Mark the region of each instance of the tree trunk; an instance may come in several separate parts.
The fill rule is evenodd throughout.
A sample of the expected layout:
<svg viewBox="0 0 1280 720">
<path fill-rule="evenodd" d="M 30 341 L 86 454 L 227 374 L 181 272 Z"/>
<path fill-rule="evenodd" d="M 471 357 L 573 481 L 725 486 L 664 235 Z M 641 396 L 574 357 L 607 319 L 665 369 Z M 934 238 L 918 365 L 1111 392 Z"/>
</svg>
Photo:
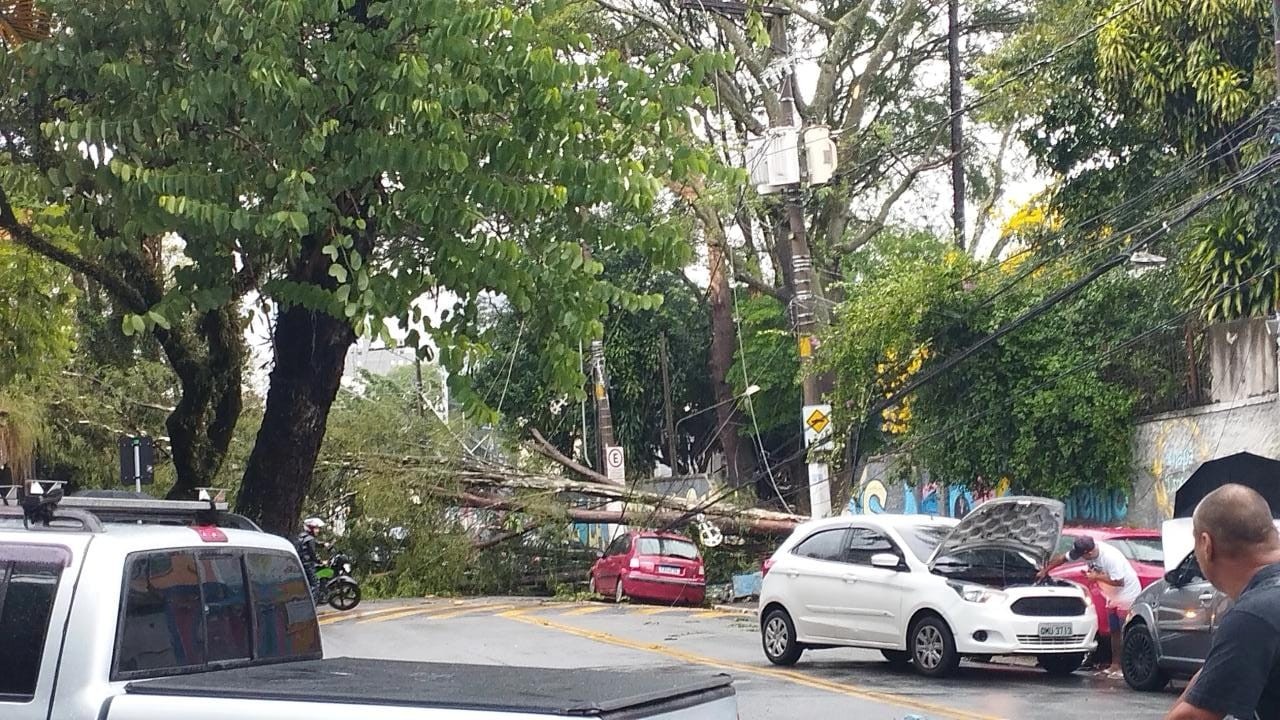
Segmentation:
<svg viewBox="0 0 1280 720">
<path fill-rule="evenodd" d="M 271 375 L 262 424 L 246 467 L 244 481 L 237 500 L 237 511 L 257 521 L 267 531 L 290 537 L 296 531 L 326 428 L 328 413 L 337 393 L 348 350 L 357 337 L 350 323 L 322 311 L 314 311 L 296 305 L 278 313 L 274 337 L 275 363 Z"/>
<path fill-rule="evenodd" d="M 224 461 L 242 408 L 242 367 L 245 353 L 242 327 L 233 308 L 225 307 L 205 314 L 198 327 L 205 349 L 204 353 L 195 352 L 191 346 L 192 340 L 187 333 L 161 332 L 161 345 L 180 382 L 181 396 L 174 410 L 166 419 L 166 428 L 170 436 L 176 480 L 168 495 L 169 499 L 192 499 L 197 487 L 211 486 Z"/>
<path fill-rule="evenodd" d="M 720 445 L 726 461 L 728 482 L 735 486 L 751 482 L 756 470 L 756 458 L 749 444 L 741 438 L 735 421 L 739 416 L 729 374 L 733 365 L 737 334 L 733 318 L 732 297 L 728 269 L 727 249 L 724 234 L 717 218 L 703 224 L 705 229 L 710 273 L 709 284 L 709 304 L 712 333 L 709 356 L 709 365 L 715 402 L 718 403 L 716 418 Z"/>
</svg>

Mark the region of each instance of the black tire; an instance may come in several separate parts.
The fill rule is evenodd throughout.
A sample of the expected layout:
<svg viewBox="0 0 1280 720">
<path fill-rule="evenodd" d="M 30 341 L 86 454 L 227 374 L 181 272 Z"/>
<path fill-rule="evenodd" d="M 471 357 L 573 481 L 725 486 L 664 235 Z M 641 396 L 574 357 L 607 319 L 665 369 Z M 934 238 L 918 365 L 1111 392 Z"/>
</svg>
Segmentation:
<svg viewBox="0 0 1280 720">
<path fill-rule="evenodd" d="M 1125 631 L 1120 663 L 1125 681 L 1132 688 L 1139 691 L 1148 692 L 1160 691 L 1166 687 L 1170 677 L 1158 666 L 1158 655 L 1154 639 L 1151 635 L 1148 627 L 1143 623 L 1136 623 Z"/>
<path fill-rule="evenodd" d="M 616 582 L 614 597 L 614 602 L 620 604 L 627 600 L 627 596 L 623 585 L 623 581 L 621 577 L 619 577 Z"/>
<path fill-rule="evenodd" d="M 912 662 L 917 672 L 928 677 L 941 678 L 953 674 L 959 665 L 961 659 L 955 645 L 953 633 L 941 618 L 934 616 L 927 616 L 916 622 L 911 628 L 908 640 Z"/>
<path fill-rule="evenodd" d="M 771 663 L 781 666 L 792 666 L 798 662 L 805 648 L 797 641 L 794 623 L 787 612 L 780 608 L 773 608 L 767 612 L 761 623 L 762 644 L 766 657 Z"/>
<path fill-rule="evenodd" d="M 907 651 L 897 650 L 881 650 L 880 652 L 892 667 L 896 669 L 904 669 L 909 667 L 911 663 L 911 655 Z"/>
<path fill-rule="evenodd" d="M 328 603 L 335 609 L 341 611 L 349 611 L 358 606 L 361 600 L 361 592 L 357 583 L 348 581 L 339 583 L 332 587 L 329 592 Z"/>
<path fill-rule="evenodd" d="M 590 574 L 589 578 L 587 592 L 589 595 L 594 596 L 598 595 L 598 591 L 596 585 L 595 576 Z"/>
<path fill-rule="evenodd" d="M 1084 652 L 1075 654 L 1049 654 L 1038 656 L 1037 664 L 1050 675 L 1059 676 L 1069 675 L 1077 671 L 1083 664 L 1087 656 Z"/>
</svg>

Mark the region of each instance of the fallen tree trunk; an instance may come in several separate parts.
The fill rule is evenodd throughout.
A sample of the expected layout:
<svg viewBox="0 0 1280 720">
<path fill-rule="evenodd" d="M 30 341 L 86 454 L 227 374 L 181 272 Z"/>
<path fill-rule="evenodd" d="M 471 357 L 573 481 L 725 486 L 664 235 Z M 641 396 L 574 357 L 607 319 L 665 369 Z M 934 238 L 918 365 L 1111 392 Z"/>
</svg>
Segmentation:
<svg viewBox="0 0 1280 720">
<path fill-rule="evenodd" d="M 567 507 L 565 511 L 568 518 L 576 522 L 601 523 L 663 525 L 688 521 L 687 512 L 629 503 L 620 510 L 596 509 Z M 752 518 L 740 515 L 729 515 L 708 509 L 704 514 L 707 520 L 723 530 L 739 533 L 773 534 L 782 535 L 788 534 L 798 525 L 796 521 L 769 520 Z M 465 506 L 474 508 L 509 511 L 519 511 L 523 509 L 522 504 L 509 499 L 478 495 L 471 493 L 456 493 L 455 498 Z"/>
</svg>

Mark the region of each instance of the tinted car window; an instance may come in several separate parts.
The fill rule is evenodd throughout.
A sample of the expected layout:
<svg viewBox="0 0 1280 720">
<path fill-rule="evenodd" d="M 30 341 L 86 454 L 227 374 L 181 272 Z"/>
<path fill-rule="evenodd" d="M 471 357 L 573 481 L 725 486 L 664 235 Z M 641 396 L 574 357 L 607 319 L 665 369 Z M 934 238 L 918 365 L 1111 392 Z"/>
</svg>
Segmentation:
<svg viewBox="0 0 1280 720">
<path fill-rule="evenodd" d="M 880 533 L 866 528 L 853 528 L 849 533 L 847 544 L 846 557 L 847 561 L 851 563 L 870 566 L 872 556 L 882 553 L 897 555 L 901 560 L 901 553 L 887 537 Z"/>
<path fill-rule="evenodd" d="M 1162 542 L 1157 538 L 1129 538 L 1122 541 L 1112 541 L 1112 544 L 1117 546 L 1125 557 L 1131 561 L 1158 565 L 1162 565 L 1164 561 Z"/>
<path fill-rule="evenodd" d="M 951 553 L 936 558 L 934 562 L 934 572 L 953 579 L 999 587 L 1006 587 L 1017 584 L 1027 584 L 1033 581 L 1038 571 L 1034 561 L 1021 553 L 1011 550 L 999 548 L 980 548 Z"/>
<path fill-rule="evenodd" d="M 692 542 L 668 538 L 659 538 L 645 537 L 637 539 L 637 553 L 641 555 L 658 555 L 692 560 L 696 560 L 699 556 L 698 549 Z"/>
<path fill-rule="evenodd" d="M 0 553 L 0 636 L 3 640 L 3 649 L 0 653 L 0 701 L 28 701 L 34 696 L 53 606 L 65 560 L 39 556 L 50 554 L 36 549 L 25 560 L 4 559 L 16 557 L 9 553 Z"/>
<path fill-rule="evenodd" d="M 1179 579 L 1179 584 L 1187 584 L 1205 581 L 1194 553 L 1190 553 L 1179 565 L 1177 569 L 1177 576 Z"/>
<path fill-rule="evenodd" d="M 116 672 L 133 673 L 161 670 L 176 670 L 201 666 L 205 661 L 205 644 L 201 636 L 203 615 L 199 580 L 194 552 L 165 552 L 136 555 L 128 563 L 125 605 L 116 657 Z"/>
<path fill-rule="evenodd" d="M 630 535 L 625 535 L 615 539 L 610 545 L 606 551 L 606 556 L 613 556 L 626 554 L 630 548 Z"/>
<path fill-rule="evenodd" d="M 210 663 L 244 663 L 318 657 L 322 649 L 312 596 L 298 559 L 290 553 L 261 551 L 170 551 L 135 554 L 129 558 L 113 679 L 154 676 L 206 669 Z"/>
<path fill-rule="evenodd" d="M 201 553 L 199 557 L 200 571 L 206 614 L 207 655 L 210 662 L 251 658 L 251 627 L 247 590 L 241 556 L 237 554 Z"/>
<path fill-rule="evenodd" d="M 251 553 L 244 558 L 251 586 L 258 631 L 255 658 L 272 660 L 319 655 L 322 651 L 313 598 L 298 560 L 291 555 L 280 553 Z"/>
<path fill-rule="evenodd" d="M 845 537 L 847 530 L 843 528 L 820 531 L 807 538 L 798 545 L 793 552 L 798 555 L 815 559 L 833 561 L 843 561 L 845 557 Z"/>
</svg>

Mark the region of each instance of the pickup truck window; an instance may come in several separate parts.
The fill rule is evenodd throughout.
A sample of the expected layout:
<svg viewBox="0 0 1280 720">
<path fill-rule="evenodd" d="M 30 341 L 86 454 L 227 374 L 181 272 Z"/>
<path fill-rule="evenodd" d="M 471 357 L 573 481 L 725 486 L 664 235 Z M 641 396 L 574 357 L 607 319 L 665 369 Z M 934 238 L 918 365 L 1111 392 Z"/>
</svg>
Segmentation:
<svg viewBox="0 0 1280 720">
<path fill-rule="evenodd" d="M 10 701 L 29 702 L 34 696 L 52 611 L 62 570 L 70 559 L 69 552 L 62 548 L 13 545 L 0 545 L 0 638 L 4 638 L 0 661 L 0 702 Z"/>
<path fill-rule="evenodd" d="M 128 559 L 113 679 L 134 679 L 254 663 L 317 658 L 322 653 L 313 602 L 298 560 L 292 555 L 267 551 L 217 550 L 191 550 L 135 553 Z"/>
</svg>

